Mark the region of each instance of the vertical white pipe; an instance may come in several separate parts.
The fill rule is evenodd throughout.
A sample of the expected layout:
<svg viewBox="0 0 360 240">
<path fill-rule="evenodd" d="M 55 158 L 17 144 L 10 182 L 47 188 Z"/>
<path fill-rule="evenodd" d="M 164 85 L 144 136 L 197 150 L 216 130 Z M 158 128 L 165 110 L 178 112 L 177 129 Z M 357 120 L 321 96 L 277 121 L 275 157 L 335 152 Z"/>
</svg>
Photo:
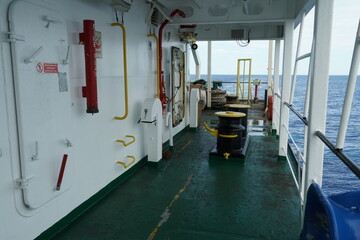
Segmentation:
<svg viewBox="0 0 360 240">
<path fill-rule="evenodd" d="M 313 72 L 311 78 L 311 87 L 309 107 L 309 114 L 307 142 L 305 183 L 305 199 L 306 201 L 307 190 L 311 183 L 315 182 L 321 186 L 322 184 L 323 167 L 324 145 L 322 141 L 315 135 L 316 131 L 320 131 L 325 134 L 326 124 L 327 103 L 329 68 L 330 57 L 331 37 L 332 28 L 333 8 L 334 0 L 316 0 L 314 26 L 314 35 L 315 39 L 313 53 Z"/>
<path fill-rule="evenodd" d="M 192 54 L 194 59 L 195 65 L 195 80 L 201 79 L 200 78 L 200 59 L 197 54 L 196 50 L 195 50 L 191 48 Z"/>
<path fill-rule="evenodd" d="M 309 111 L 309 105 L 311 89 L 311 80 L 313 72 L 314 47 L 315 39 L 315 38 L 313 38 L 313 40 L 311 50 L 311 54 L 309 62 L 308 73 L 306 91 L 305 99 L 304 104 L 304 111 L 303 116 L 308 119 Z M 307 140 L 308 132 L 308 128 L 305 124 L 304 127 L 304 144 L 303 157 L 305 162 L 306 162 L 307 148 L 308 143 Z M 305 190 L 306 192 L 305 185 L 305 181 L 306 169 L 302 171 L 301 184 L 301 196 L 305 197 Z M 302 220 L 304 216 L 302 212 Z"/>
<path fill-rule="evenodd" d="M 200 78 L 200 64 L 198 65 L 196 65 L 195 72 L 195 80 L 201 79 Z"/>
<path fill-rule="evenodd" d="M 303 116 L 307 118 L 308 116 L 309 107 L 309 103 L 311 88 L 311 78 L 313 71 L 313 66 L 314 50 L 314 46 L 315 38 L 313 38 L 313 40 L 311 50 L 311 55 L 310 57 L 308 70 L 307 83 L 305 99 L 304 104 L 304 112 Z"/>
<path fill-rule="evenodd" d="M 293 77 L 292 82 L 291 89 L 291 93 L 290 97 L 289 104 L 292 104 L 294 95 L 296 82 L 297 74 L 297 68 L 298 60 L 297 60 L 300 54 L 301 43 L 302 37 L 303 27 L 304 23 L 305 13 L 303 13 L 302 16 L 299 32 L 297 48 L 296 53 L 296 57 L 294 65 Z"/>
<path fill-rule="evenodd" d="M 273 81 L 272 77 L 273 63 L 273 40 L 270 40 L 269 42 L 268 59 L 268 75 L 267 79 L 268 83 L 268 92 L 267 90 L 268 96 L 272 96 L 273 94 Z"/>
<path fill-rule="evenodd" d="M 208 84 L 207 91 L 207 107 L 210 108 L 211 108 L 211 84 L 212 80 L 211 71 L 211 60 L 212 46 L 211 41 L 208 41 L 208 58 L 207 79 L 207 86 Z"/>
<path fill-rule="evenodd" d="M 356 85 L 357 76 L 359 68 L 360 58 L 360 20 L 359 22 L 358 29 L 357 31 L 354 48 L 351 65 L 350 70 L 347 87 L 346 93 L 343 106 L 341 119 L 337 139 L 336 148 L 341 149 L 343 149 L 348 125 L 353 97 Z"/>
<path fill-rule="evenodd" d="M 288 134 L 286 130 L 288 129 L 289 119 L 289 111 L 288 107 L 283 103 L 289 102 L 290 94 L 291 71 L 292 61 L 292 50 L 293 40 L 294 20 L 286 20 L 284 28 L 285 32 L 284 41 L 283 67 L 282 82 L 282 90 L 281 97 L 282 95 L 281 104 L 281 109 L 279 141 L 279 156 L 284 157 L 287 155 L 288 138 Z"/>
<path fill-rule="evenodd" d="M 169 128 L 169 145 L 171 149 L 173 146 L 173 134 L 172 119 L 172 114 L 171 112 L 167 112 L 166 121 L 166 126 L 170 127 Z"/>
<path fill-rule="evenodd" d="M 280 39 L 276 39 L 278 40 L 275 40 L 275 44 L 274 63 L 274 77 L 273 82 L 274 100 L 273 109 L 274 109 L 273 113 L 272 128 L 276 130 L 276 134 L 279 134 L 279 122 L 280 120 L 276 112 L 280 112 L 280 99 L 274 94 L 280 94 L 279 89 L 279 78 L 280 58 Z"/>
</svg>

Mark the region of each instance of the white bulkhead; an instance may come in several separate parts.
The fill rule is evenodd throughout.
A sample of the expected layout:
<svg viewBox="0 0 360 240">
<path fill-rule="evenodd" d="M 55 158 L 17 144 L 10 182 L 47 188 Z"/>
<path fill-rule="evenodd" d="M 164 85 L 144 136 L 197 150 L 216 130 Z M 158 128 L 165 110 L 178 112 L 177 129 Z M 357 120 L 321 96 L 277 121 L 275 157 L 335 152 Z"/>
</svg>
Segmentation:
<svg viewBox="0 0 360 240">
<path fill-rule="evenodd" d="M 110 24 L 117 21 L 113 8 L 105 1 L 90 1 L 72 0 L 52 1 L 39 0 L 17 1 L 2 0 L 0 4 L 0 137 L 0 232 L 0 239 L 33 239 L 65 216 L 70 212 L 148 155 L 142 127 L 138 122 L 141 117 L 141 109 L 145 98 L 155 98 L 157 93 L 156 53 L 155 42 L 146 35 L 155 33 L 156 28 L 147 25 L 146 19 L 150 6 L 146 1 L 133 1 L 130 10 L 122 15 L 119 11 L 119 19 L 124 21 L 127 40 L 128 103 L 129 113 L 125 120 L 114 120 L 115 116 L 122 115 L 125 110 L 122 30 Z M 91 114 L 86 113 L 86 98 L 82 98 L 82 86 L 86 86 L 84 46 L 79 44 L 79 33 L 83 33 L 83 23 L 85 19 L 95 20 L 95 30 L 101 33 L 99 58 L 97 58 L 97 84 L 99 113 Z M 171 47 L 177 47 L 188 56 L 186 44 L 179 41 L 178 35 L 169 28 L 164 29 L 163 54 L 163 69 L 167 86 L 170 78 Z M 173 129 L 175 135 L 188 125 L 189 97 L 188 88 L 185 88 L 185 116 L 183 121 Z M 63 157 L 68 155 L 61 188 L 56 191 L 56 186 Z M 137 139 L 134 143 L 126 147 L 115 140 L 124 139 L 129 135 Z M 166 142 L 169 138 L 169 128 L 164 125 L 162 141 Z M 129 163 L 129 155 L 136 159 L 134 164 L 126 168 L 117 162 Z M 187 82 L 188 76 L 187 66 L 185 67 Z"/>
</svg>

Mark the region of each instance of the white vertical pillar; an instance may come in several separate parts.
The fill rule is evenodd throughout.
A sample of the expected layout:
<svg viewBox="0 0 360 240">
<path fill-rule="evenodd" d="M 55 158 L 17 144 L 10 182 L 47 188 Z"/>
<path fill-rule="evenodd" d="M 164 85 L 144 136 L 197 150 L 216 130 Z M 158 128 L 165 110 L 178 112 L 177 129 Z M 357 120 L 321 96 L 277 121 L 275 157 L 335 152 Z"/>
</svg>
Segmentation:
<svg viewBox="0 0 360 240">
<path fill-rule="evenodd" d="M 325 134 L 326 123 L 327 103 L 329 68 L 332 26 L 333 4 L 334 0 L 316 0 L 314 26 L 314 38 L 315 36 L 314 48 L 313 69 L 311 79 L 311 87 L 309 107 L 309 115 L 307 141 L 306 163 L 305 184 L 305 193 L 313 180 L 321 186 L 322 184 L 324 145 L 323 142 L 315 135 L 316 131 L 320 131 Z"/>
<path fill-rule="evenodd" d="M 193 88 L 192 90 L 191 88 L 190 99 L 190 128 L 197 128 L 198 126 L 198 103 L 200 99 L 199 89 L 195 88 Z"/>
<path fill-rule="evenodd" d="M 298 60 L 300 53 L 301 44 L 303 28 L 304 24 L 305 13 L 302 14 L 302 15 L 299 32 L 298 38 L 298 42 L 297 46 L 296 55 L 294 66 L 293 76 L 292 77 L 291 92 L 289 104 L 292 104 L 295 91 L 296 82 L 297 76 L 297 68 Z"/>
<path fill-rule="evenodd" d="M 208 60 L 207 83 L 208 86 L 207 91 L 207 107 L 210 108 L 211 108 L 211 85 L 212 81 L 211 70 L 211 58 L 212 48 L 211 41 L 208 41 Z"/>
<path fill-rule="evenodd" d="M 196 50 L 195 50 L 191 48 L 192 54 L 194 59 L 195 65 L 195 80 L 201 79 L 200 78 L 200 58 L 199 58 L 197 53 Z"/>
<path fill-rule="evenodd" d="M 288 137 L 287 128 L 288 130 L 289 116 L 289 111 L 288 107 L 283 103 L 289 102 L 291 89 L 290 88 L 291 78 L 292 56 L 294 21 L 292 20 L 285 20 L 284 32 L 285 34 L 284 39 L 284 43 L 283 66 L 282 82 L 281 97 L 281 104 L 280 109 L 281 113 L 279 131 L 279 156 L 285 157 L 287 153 Z"/>
<path fill-rule="evenodd" d="M 195 74 L 195 78 L 196 80 L 200 79 L 200 65 L 196 65 Z"/>
<path fill-rule="evenodd" d="M 273 110 L 272 129 L 276 129 L 276 134 L 279 134 L 279 124 L 280 120 L 278 114 L 280 114 L 280 103 L 281 101 L 278 96 L 274 95 L 277 94 L 275 93 L 280 94 L 279 89 L 279 78 L 280 58 L 280 39 L 276 39 L 275 42 L 274 62 L 274 72 L 273 85 L 274 97 Z"/>
<path fill-rule="evenodd" d="M 337 138 L 336 148 L 341 149 L 343 149 L 349 120 L 354 92 L 355 92 L 357 76 L 359 68 L 360 58 L 360 20 L 359 23 L 355 41 L 355 43 L 352 60 L 350 70 L 349 76 L 348 80 L 346 93 L 344 101 L 342 113 L 340 125 Z"/>
<path fill-rule="evenodd" d="M 268 58 L 268 75 L 267 79 L 268 83 L 268 92 L 267 90 L 268 96 L 272 96 L 273 94 L 273 80 L 272 76 L 273 64 L 273 40 L 271 40 L 269 41 Z"/>
</svg>

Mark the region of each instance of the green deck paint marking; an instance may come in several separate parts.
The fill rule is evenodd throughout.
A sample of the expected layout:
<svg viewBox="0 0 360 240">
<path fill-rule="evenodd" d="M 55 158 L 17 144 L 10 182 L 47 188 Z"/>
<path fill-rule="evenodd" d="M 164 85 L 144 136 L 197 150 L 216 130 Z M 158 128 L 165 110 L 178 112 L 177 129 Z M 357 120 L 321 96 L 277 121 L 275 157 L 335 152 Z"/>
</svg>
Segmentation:
<svg viewBox="0 0 360 240">
<path fill-rule="evenodd" d="M 170 209 L 174 203 L 176 201 L 180 198 L 180 194 L 184 192 L 186 188 L 191 182 L 193 175 L 190 175 L 184 185 L 174 197 L 170 203 L 165 209 L 161 216 L 162 218 L 150 235 L 149 234 L 148 240 L 152 240 L 156 235 L 156 234 L 162 225 L 167 222 L 171 214 L 170 211 Z"/>
</svg>

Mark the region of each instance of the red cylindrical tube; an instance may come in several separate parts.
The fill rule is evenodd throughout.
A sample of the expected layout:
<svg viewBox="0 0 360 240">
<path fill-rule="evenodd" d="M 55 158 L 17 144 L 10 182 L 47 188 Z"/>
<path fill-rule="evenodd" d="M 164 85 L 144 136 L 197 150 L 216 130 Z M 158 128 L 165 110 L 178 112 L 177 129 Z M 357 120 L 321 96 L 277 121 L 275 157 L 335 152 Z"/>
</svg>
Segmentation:
<svg viewBox="0 0 360 240">
<path fill-rule="evenodd" d="M 96 60 L 96 54 L 95 56 L 96 51 L 95 46 L 95 22 L 92 20 L 84 20 L 83 23 L 84 32 L 79 34 L 80 36 L 80 42 L 84 45 L 85 59 L 86 82 L 86 86 L 82 88 L 83 92 L 83 97 L 87 98 L 87 113 L 98 113 L 99 111 L 98 107 L 97 86 Z"/>
<path fill-rule="evenodd" d="M 160 88 L 160 100 L 162 104 L 163 110 L 164 112 L 166 108 L 166 104 L 168 101 L 166 94 L 164 79 L 162 67 L 162 40 L 163 30 L 165 27 L 169 22 L 169 21 L 167 18 L 161 25 L 159 28 L 159 31 L 158 35 L 159 41 L 158 39 L 159 45 L 158 49 L 159 55 L 158 61 L 159 67 L 159 73 L 158 80 Z M 182 17 L 184 18 L 186 17 L 184 12 L 178 9 L 176 9 L 170 14 L 170 18 L 174 17 L 177 14 Z"/>
<path fill-rule="evenodd" d="M 61 186 L 62 181 L 65 169 L 65 168 L 67 161 L 68 156 L 69 155 L 65 154 L 64 153 L 61 166 L 59 174 L 58 179 L 56 186 L 56 190 L 59 191 Z"/>
<path fill-rule="evenodd" d="M 255 94 L 254 98 L 255 100 L 258 99 L 258 85 L 255 85 Z"/>
</svg>

